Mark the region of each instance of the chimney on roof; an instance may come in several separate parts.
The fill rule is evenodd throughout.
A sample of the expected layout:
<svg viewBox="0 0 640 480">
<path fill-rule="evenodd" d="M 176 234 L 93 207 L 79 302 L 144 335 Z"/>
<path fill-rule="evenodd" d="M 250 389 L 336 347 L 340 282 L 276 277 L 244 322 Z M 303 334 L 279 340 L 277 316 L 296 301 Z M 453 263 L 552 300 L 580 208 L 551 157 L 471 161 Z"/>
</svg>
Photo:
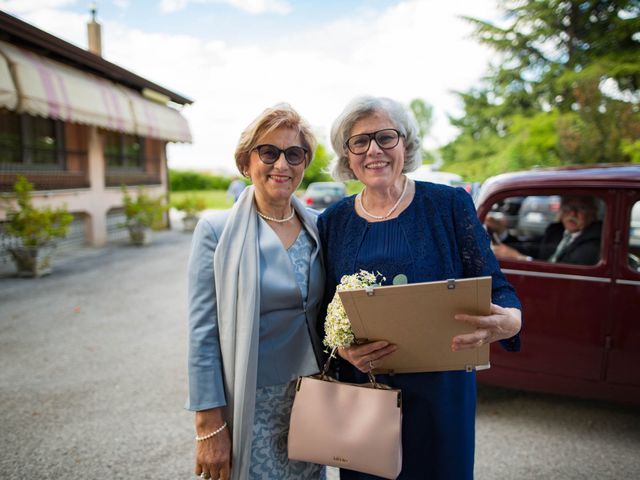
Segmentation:
<svg viewBox="0 0 640 480">
<path fill-rule="evenodd" d="M 102 56 L 101 35 L 101 26 L 96 20 L 97 7 L 95 2 L 92 2 L 90 9 L 91 17 L 92 15 L 91 21 L 87 24 L 88 38 L 88 50 L 93 53 L 99 56 Z"/>
</svg>

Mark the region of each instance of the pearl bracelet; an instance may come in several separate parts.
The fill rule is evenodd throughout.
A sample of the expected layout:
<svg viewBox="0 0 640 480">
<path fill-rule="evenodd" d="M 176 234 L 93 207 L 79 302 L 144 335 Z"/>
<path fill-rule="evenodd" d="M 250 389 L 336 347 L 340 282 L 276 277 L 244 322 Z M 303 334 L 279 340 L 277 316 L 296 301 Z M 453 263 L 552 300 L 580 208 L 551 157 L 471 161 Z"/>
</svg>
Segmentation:
<svg viewBox="0 0 640 480">
<path fill-rule="evenodd" d="M 224 430 L 227 426 L 227 422 L 225 421 L 222 426 L 207 435 L 201 436 L 195 435 L 195 440 L 199 442 L 202 441 L 206 440 L 215 436 Z"/>
</svg>

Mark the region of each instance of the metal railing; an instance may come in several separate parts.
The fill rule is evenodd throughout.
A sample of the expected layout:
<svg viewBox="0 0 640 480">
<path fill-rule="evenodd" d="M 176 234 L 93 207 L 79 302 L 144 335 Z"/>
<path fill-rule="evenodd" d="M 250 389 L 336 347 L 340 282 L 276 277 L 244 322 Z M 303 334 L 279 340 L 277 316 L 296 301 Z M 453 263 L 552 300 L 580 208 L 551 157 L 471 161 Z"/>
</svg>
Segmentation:
<svg viewBox="0 0 640 480">
<path fill-rule="evenodd" d="M 90 188 L 88 165 L 88 155 L 86 151 L 65 151 L 64 155 L 66 167 L 61 164 L 41 164 L 10 162 L 9 157 L 0 155 L 0 192 L 11 192 L 18 175 L 24 175 L 34 186 L 34 190 L 39 191 L 86 188 Z M 128 186 L 143 185 L 159 185 L 163 182 L 160 174 L 147 172 L 140 168 L 133 168 L 111 167 L 107 166 L 105 174 L 105 185 L 111 187 L 124 185 Z M 160 164 L 160 159 L 146 160 L 151 163 Z M 73 164 L 77 168 L 70 168 Z"/>
<path fill-rule="evenodd" d="M 10 163 L 6 157 L 0 158 L 0 192 L 7 192 L 11 191 L 18 175 L 23 175 L 33 184 L 36 191 L 84 188 L 89 188 L 90 184 L 88 176 L 88 156 L 86 151 L 64 151 L 65 165 L 72 165 L 76 168 L 66 168 L 60 164 Z"/>
<path fill-rule="evenodd" d="M 160 173 L 150 173 L 138 168 L 107 167 L 105 178 L 105 184 L 109 187 L 125 185 L 127 186 L 144 185 L 158 185 L 162 183 L 162 179 Z M 151 161 L 159 165 L 160 161 Z"/>
</svg>

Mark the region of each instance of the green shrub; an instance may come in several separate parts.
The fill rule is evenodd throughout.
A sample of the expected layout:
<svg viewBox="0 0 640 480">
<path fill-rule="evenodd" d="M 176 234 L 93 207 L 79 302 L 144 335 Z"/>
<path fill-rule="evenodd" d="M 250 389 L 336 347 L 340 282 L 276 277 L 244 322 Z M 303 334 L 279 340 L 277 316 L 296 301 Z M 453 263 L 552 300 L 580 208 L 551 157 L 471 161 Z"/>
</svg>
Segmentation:
<svg viewBox="0 0 640 480">
<path fill-rule="evenodd" d="M 178 200 L 171 203 L 176 209 L 184 212 L 188 216 L 192 216 L 196 215 L 207 208 L 207 203 L 204 197 L 196 195 L 191 194 L 187 194 Z"/>
<path fill-rule="evenodd" d="M 33 185 L 23 176 L 18 176 L 13 188 L 14 192 L 13 198 L 17 204 L 17 208 L 11 201 L 8 201 L 6 230 L 8 234 L 20 238 L 24 247 L 38 247 L 48 244 L 54 239 L 66 236 L 69 227 L 74 217 L 65 207 L 53 208 L 49 206 L 41 207 L 33 207 L 32 198 Z"/>
<path fill-rule="evenodd" d="M 135 198 L 130 195 L 124 184 L 121 188 L 123 193 L 123 205 L 126 218 L 125 224 L 128 228 L 135 227 L 149 227 L 155 229 L 161 229 L 164 225 L 164 214 L 168 208 L 165 203 L 163 196 L 154 198 L 148 195 L 142 187 L 138 187 L 138 194 Z"/>
</svg>

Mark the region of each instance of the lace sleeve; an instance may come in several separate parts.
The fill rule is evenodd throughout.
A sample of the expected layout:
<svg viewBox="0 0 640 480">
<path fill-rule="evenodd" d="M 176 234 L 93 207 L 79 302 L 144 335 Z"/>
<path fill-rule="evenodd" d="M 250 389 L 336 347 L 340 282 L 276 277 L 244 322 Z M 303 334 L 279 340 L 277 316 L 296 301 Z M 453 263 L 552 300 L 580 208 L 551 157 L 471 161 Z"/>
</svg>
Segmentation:
<svg viewBox="0 0 640 480">
<path fill-rule="evenodd" d="M 511 307 L 521 309 L 521 304 L 513 288 L 502 273 L 498 262 L 491 250 L 489 237 L 478 218 L 471 197 L 461 188 L 457 188 L 454 197 L 454 218 L 456 233 L 460 255 L 463 266 L 464 277 L 492 276 L 492 302 L 503 307 Z M 519 334 L 509 339 L 501 341 L 502 345 L 508 350 L 519 351 Z"/>
</svg>

